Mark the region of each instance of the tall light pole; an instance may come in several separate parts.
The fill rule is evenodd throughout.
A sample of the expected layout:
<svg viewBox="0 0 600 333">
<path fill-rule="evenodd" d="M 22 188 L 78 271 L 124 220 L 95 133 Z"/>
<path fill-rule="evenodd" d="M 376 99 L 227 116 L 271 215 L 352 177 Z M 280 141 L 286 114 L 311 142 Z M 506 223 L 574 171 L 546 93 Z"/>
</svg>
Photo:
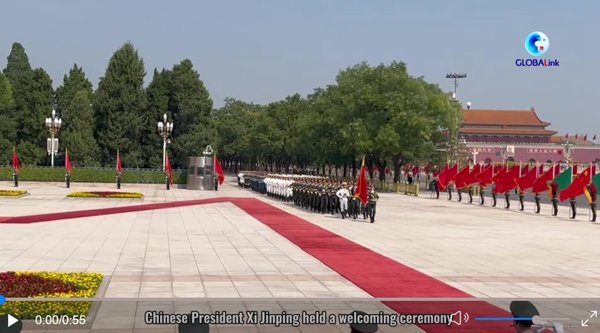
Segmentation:
<svg viewBox="0 0 600 333">
<path fill-rule="evenodd" d="M 450 73 L 446 75 L 446 78 L 451 79 L 455 80 L 454 81 L 453 99 L 457 100 L 457 96 L 458 80 L 467 77 L 467 74 L 465 73 Z"/>
<path fill-rule="evenodd" d="M 62 119 L 56 115 L 54 107 L 51 114 L 51 117 L 46 118 L 45 121 L 46 128 L 48 129 L 50 136 L 47 140 L 47 151 L 51 158 L 51 166 L 54 167 L 54 157 L 58 150 L 58 138 L 54 137 L 59 133 L 62 122 Z"/>
<path fill-rule="evenodd" d="M 163 116 L 164 121 L 159 121 L 157 125 L 159 134 L 160 134 L 163 139 L 163 162 L 162 167 L 163 171 L 165 171 L 166 159 L 166 147 L 168 138 L 172 132 L 173 128 L 173 122 L 167 122 L 167 115 L 165 112 L 164 117 Z"/>
</svg>

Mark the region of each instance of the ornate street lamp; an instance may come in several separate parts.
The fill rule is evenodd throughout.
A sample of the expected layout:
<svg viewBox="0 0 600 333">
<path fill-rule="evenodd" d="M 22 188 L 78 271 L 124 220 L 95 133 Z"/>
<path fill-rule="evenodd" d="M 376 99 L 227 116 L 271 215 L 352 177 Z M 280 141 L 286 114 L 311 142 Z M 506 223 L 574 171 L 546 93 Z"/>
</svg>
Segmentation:
<svg viewBox="0 0 600 333">
<path fill-rule="evenodd" d="M 171 134 L 173 129 L 173 122 L 167 122 L 167 115 L 165 112 L 164 117 L 163 116 L 164 121 L 159 121 L 157 125 L 159 134 L 160 134 L 163 139 L 163 163 L 162 167 L 163 171 L 165 171 L 166 159 L 166 147 L 168 138 Z"/>
<path fill-rule="evenodd" d="M 45 119 L 45 125 L 51 137 L 47 139 L 47 151 L 51 158 L 51 166 L 54 167 L 54 157 L 58 150 L 58 138 L 55 138 L 58 134 L 60 130 L 62 122 L 62 119 L 56 115 L 55 109 L 53 108 L 51 115 L 52 116 Z"/>
</svg>

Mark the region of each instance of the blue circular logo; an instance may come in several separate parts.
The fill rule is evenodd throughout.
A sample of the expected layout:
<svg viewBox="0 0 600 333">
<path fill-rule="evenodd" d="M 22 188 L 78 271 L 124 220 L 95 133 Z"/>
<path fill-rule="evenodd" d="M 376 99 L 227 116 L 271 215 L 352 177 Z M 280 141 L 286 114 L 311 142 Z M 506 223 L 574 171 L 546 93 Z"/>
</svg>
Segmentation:
<svg viewBox="0 0 600 333">
<path fill-rule="evenodd" d="M 525 48 L 530 55 L 535 56 L 540 56 L 546 53 L 549 48 L 549 39 L 545 33 L 537 31 L 531 33 L 526 37 L 525 42 Z"/>
</svg>

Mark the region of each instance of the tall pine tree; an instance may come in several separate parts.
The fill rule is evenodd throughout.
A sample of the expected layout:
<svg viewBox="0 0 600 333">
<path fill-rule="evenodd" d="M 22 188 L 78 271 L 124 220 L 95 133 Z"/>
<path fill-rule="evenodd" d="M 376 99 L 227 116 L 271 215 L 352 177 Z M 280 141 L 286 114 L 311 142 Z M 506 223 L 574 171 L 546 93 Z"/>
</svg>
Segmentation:
<svg viewBox="0 0 600 333">
<path fill-rule="evenodd" d="M 116 151 L 118 148 L 125 167 L 139 167 L 144 166 L 142 148 L 142 136 L 147 104 L 146 97 L 143 85 L 145 73 L 143 61 L 134 47 L 131 43 L 127 43 L 114 53 L 109 62 L 105 75 L 100 80 L 94 101 L 94 108 L 96 112 L 96 138 L 99 146 L 101 162 L 106 165 L 112 165 Z"/>
<path fill-rule="evenodd" d="M 173 141 L 173 164 L 177 167 L 182 168 L 187 167 L 188 156 L 200 156 L 206 145 L 214 142 L 216 135 L 211 123 L 210 118 L 213 103 L 205 86 L 190 60 L 186 59 L 174 66 L 171 72 L 171 84 L 169 104 L 169 109 L 173 115 L 174 120 Z"/>
<path fill-rule="evenodd" d="M 4 71 L 7 77 L 12 84 L 14 93 L 17 118 L 17 140 L 21 150 L 21 157 L 24 164 L 43 164 L 46 158 L 46 140 L 47 134 L 44 125 L 44 120 L 50 113 L 52 109 L 53 99 L 53 94 L 52 81 L 48 74 L 41 68 L 32 70 L 28 58 L 22 45 L 18 43 L 14 43 L 7 59 L 7 66 Z"/>
<path fill-rule="evenodd" d="M 12 147 L 17 143 L 17 121 L 12 86 L 7 77 L 0 72 L 0 165 L 6 165 L 10 164 L 12 151 Z"/>
<path fill-rule="evenodd" d="M 145 167 L 150 168 L 162 168 L 162 140 L 157 131 L 157 122 L 162 120 L 164 114 L 168 114 L 169 121 L 172 121 L 172 116 L 169 110 L 169 98 L 171 86 L 170 79 L 171 72 L 164 69 L 159 72 L 155 69 L 152 82 L 148 86 L 147 90 L 148 106 L 148 110 L 143 131 L 143 145 L 142 145 Z"/>
<path fill-rule="evenodd" d="M 65 147 L 69 149 L 71 158 L 73 163 L 78 166 L 94 166 L 99 165 L 98 156 L 98 149 L 96 141 L 94 137 L 95 119 L 92 104 L 93 92 L 91 83 L 85 76 L 83 69 L 75 64 L 68 74 L 64 76 L 63 83 L 57 90 L 58 106 L 57 110 L 60 114 L 63 120 L 63 127 L 61 136 L 62 140 L 62 152 Z"/>
</svg>

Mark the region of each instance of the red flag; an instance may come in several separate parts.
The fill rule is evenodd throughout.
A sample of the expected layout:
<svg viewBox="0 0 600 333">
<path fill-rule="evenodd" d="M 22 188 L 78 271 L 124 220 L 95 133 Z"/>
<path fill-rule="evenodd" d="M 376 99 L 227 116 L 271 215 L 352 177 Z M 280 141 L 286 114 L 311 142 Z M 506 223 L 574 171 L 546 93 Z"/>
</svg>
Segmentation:
<svg viewBox="0 0 600 333">
<path fill-rule="evenodd" d="M 412 168 L 412 172 L 415 177 L 418 173 L 419 174 L 420 169 L 419 166 L 415 166 Z"/>
<path fill-rule="evenodd" d="M 517 178 L 515 181 L 520 191 L 524 192 L 528 189 L 533 187 L 536 180 L 538 176 L 538 171 L 539 171 L 537 167 L 532 167 L 529 171 L 523 174 L 523 172 L 521 177 Z"/>
<path fill-rule="evenodd" d="M 507 167 L 503 165 L 499 165 L 499 170 L 498 168 L 495 174 L 492 178 L 492 182 L 496 184 L 498 184 L 507 172 Z"/>
<path fill-rule="evenodd" d="M 457 189 L 461 189 L 465 187 L 466 187 L 466 181 L 468 180 L 467 178 L 470 173 L 470 169 L 468 165 L 467 164 L 460 172 L 456 174 L 455 179 L 455 184 Z"/>
<path fill-rule="evenodd" d="M 16 147 L 13 147 L 12 163 L 13 169 L 14 172 L 17 173 L 20 171 L 21 166 L 19 157 L 16 150 Z"/>
<path fill-rule="evenodd" d="M 479 186 L 483 187 L 487 186 L 492 183 L 492 181 L 494 174 L 494 166 L 493 164 L 489 164 L 486 168 L 483 169 L 480 173 L 475 176 L 479 181 Z"/>
<path fill-rule="evenodd" d="M 68 151 L 68 149 L 66 149 L 65 152 L 65 167 L 66 171 L 68 174 L 72 173 L 73 168 Z"/>
<path fill-rule="evenodd" d="M 520 172 L 520 166 L 513 166 L 509 171 L 505 171 L 502 177 L 498 177 L 498 181 L 496 184 L 495 193 L 504 193 L 514 189 L 517 185 L 515 181 L 519 176 Z"/>
<path fill-rule="evenodd" d="M 122 162 L 120 156 L 119 150 L 117 150 L 116 165 L 116 170 L 119 174 L 123 172 Z"/>
<path fill-rule="evenodd" d="M 225 177 L 220 161 L 216 155 L 215 154 L 214 159 L 215 173 L 216 173 L 218 177 L 218 181 L 219 185 L 222 185 L 224 181 Z"/>
<path fill-rule="evenodd" d="M 551 168 L 544 173 L 535 180 L 534 184 L 532 189 L 534 193 L 541 193 L 545 191 L 549 190 L 549 185 L 548 183 L 552 181 L 556 176 L 560 174 L 560 164 L 552 165 Z"/>
<path fill-rule="evenodd" d="M 444 170 L 440 174 L 438 178 L 439 190 L 441 191 L 445 191 L 450 182 L 453 181 L 459 170 L 459 166 L 456 163 L 453 167 L 449 167 Z"/>
<path fill-rule="evenodd" d="M 367 168 L 365 164 L 364 158 L 363 156 L 362 165 L 361 163 L 360 173 L 355 192 L 355 196 L 359 198 L 363 204 L 365 206 L 368 202 L 368 195 L 367 172 Z"/>
<path fill-rule="evenodd" d="M 586 186 L 590 183 L 591 177 L 591 167 L 588 167 L 579 175 L 575 177 L 574 181 L 572 182 L 570 186 L 560 192 L 559 197 L 561 201 L 563 201 L 585 194 Z"/>
<path fill-rule="evenodd" d="M 468 176 L 466 177 L 465 182 L 465 186 L 471 186 L 475 184 L 479 183 L 479 178 L 478 180 L 477 175 L 481 173 L 482 167 L 480 164 L 476 164 L 472 169 Z"/>
<path fill-rule="evenodd" d="M 173 170 L 171 164 L 170 159 L 167 154 L 166 158 L 165 169 L 170 184 L 173 185 Z"/>
</svg>

